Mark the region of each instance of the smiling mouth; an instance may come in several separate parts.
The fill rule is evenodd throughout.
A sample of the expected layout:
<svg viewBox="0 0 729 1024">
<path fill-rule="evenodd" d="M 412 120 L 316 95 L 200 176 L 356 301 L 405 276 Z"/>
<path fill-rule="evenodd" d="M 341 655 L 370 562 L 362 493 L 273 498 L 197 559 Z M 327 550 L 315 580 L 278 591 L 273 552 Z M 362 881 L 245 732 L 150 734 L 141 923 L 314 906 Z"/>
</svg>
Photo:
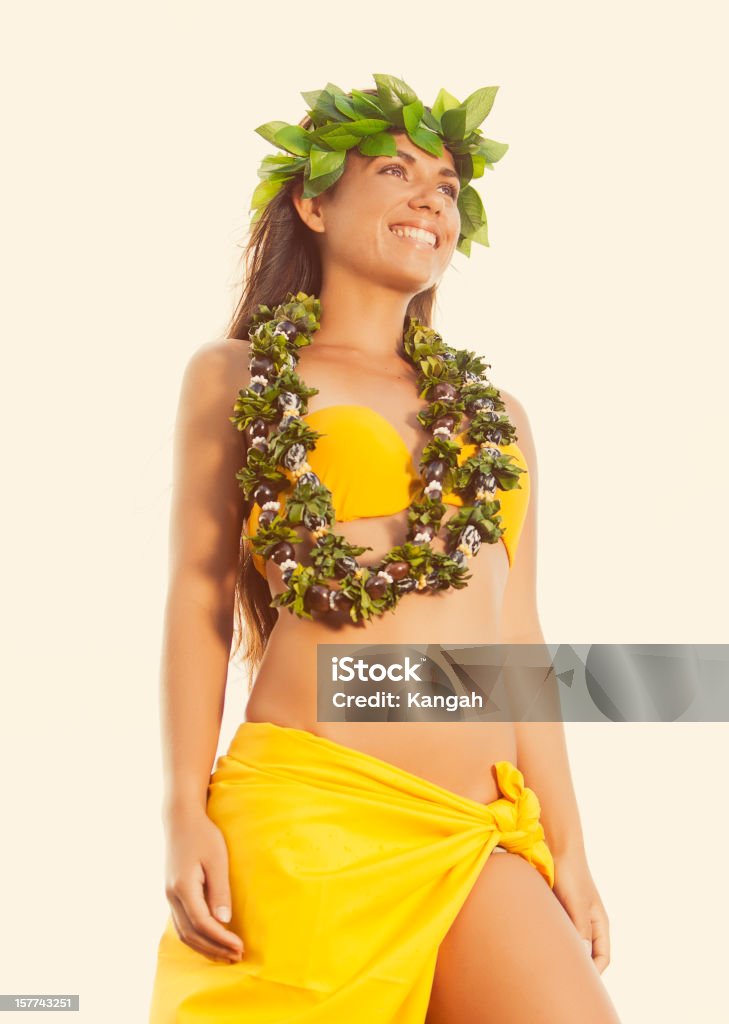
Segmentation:
<svg viewBox="0 0 729 1024">
<path fill-rule="evenodd" d="M 398 240 L 413 245 L 417 248 L 424 249 L 433 250 L 438 247 L 438 240 L 436 236 L 431 234 L 432 241 L 416 235 L 408 234 L 402 232 L 398 234 L 392 226 L 389 230 Z"/>
</svg>

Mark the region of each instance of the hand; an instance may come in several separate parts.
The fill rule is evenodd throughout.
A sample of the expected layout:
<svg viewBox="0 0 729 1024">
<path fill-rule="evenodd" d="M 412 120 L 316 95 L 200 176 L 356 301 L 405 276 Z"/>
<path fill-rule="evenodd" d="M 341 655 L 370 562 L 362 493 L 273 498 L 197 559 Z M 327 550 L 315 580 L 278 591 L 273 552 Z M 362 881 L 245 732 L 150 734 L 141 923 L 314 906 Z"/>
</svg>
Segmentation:
<svg viewBox="0 0 729 1024">
<path fill-rule="evenodd" d="M 166 822 L 167 840 L 167 855 L 165 892 L 170 906 L 173 923 L 181 940 L 195 950 L 215 961 L 229 963 L 239 962 L 243 953 L 243 945 L 239 936 L 218 922 L 230 920 L 231 897 L 229 880 L 227 848 L 223 834 L 203 810 L 199 809 L 182 814 L 178 812 Z"/>
<path fill-rule="evenodd" d="M 609 922 L 606 912 L 591 875 L 584 852 L 583 850 L 554 855 L 555 867 L 555 883 L 553 891 L 570 917 L 586 945 L 586 949 L 599 973 L 603 972 L 610 962 Z"/>
</svg>

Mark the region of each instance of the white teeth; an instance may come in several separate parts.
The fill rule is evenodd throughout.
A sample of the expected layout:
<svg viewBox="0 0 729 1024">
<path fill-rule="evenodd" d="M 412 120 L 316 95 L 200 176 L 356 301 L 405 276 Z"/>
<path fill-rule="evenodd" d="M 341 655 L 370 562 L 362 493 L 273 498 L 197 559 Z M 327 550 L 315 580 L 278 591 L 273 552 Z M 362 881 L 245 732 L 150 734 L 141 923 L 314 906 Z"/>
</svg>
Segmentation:
<svg viewBox="0 0 729 1024">
<path fill-rule="evenodd" d="M 409 226 L 403 226 L 397 225 L 390 228 L 391 231 L 399 237 L 411 237 L 425 242 L 435 247 L 437 240 L 436 236 L 432 232 L 422 229 Z"/>
</svg>

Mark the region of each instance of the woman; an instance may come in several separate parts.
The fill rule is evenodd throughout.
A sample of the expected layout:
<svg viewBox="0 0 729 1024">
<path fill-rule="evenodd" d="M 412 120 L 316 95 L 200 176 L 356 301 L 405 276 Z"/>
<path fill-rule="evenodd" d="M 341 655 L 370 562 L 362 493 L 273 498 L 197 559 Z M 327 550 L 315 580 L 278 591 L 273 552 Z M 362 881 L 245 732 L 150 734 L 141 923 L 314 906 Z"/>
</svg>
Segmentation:
<svg viewBox="0 0 729 1024">
<path fill-rule="evenodd" d="M 618 1019 L 599 976 L 609 962 L 608 920 L 587 865 L 561 723 L 317 720 L 317 645 L 329 643 L 413 644 L 434 632 L 439 643 L 543 643 L 536 603 L 537 465 L 527 414 L 516 398 L 496 391 L 507 415 L 501 447 L 501 519 L 480 520 L 482 536 L 450 552 L 423 520 L 409 532 L 408 507 L 421 493 L 412 486 L 428 435 L 422 426 L 417 351 L 403 342 L 423 337 L 452 360 L 429 327 L 438 283 L 457 249 L 469 255 L 469 238 L 485 243 L 485 223 L 466 223 L 463 190 L 474 171 L 464 172 L 464 149 L 489 151 L 473 134 L 497 90 L 480 90 L 464 102 L 458 143 L 457 101 L 442 90 L 433 108 L 424 108 L 401 80 L 376 75 L 377 90 L 304 94 L 314 107 L 292 133 L 277 136 L 293 156 L 269 165 L 247 254 L 247 284 L 227 339 L 200 347 L 185 372 L 177 423 L 169 588 L 162 676 L 169 918 L 160 942 L 151 1024 L 182 1021 L 515 1022 L 614 1022 Z M 249 664 L 258 669 L 242 725 L 212 776 L 236 608 L 243 615 Z M 274 427 L 296 429 L 304 443 L 284 474 L 254 477 L 276 436 L 256 415 L 278 373 L 295 372 L 312 392 L 278 389 Z M 325 155 L 317 189 L 304 133 L 368 117 L 388 122 L 364 148 L 347 139 L 346 160 Z M 429 496 L 464 508 L 494 497 L 492 477 L 474 497 L 441 486 L 459 479 L 454 466 L 429 473 Z M 318 584 L 312 556 L 335 529 L 340 583 Z M 308 519 L 287 535 L 296 517 L 291 495 L 296 482 L 313 487 Z M 472 451 L 440 405 L 440 438 L 460 442 L 459 466 Z M 436 551 L 427 582 L 406 540 Z M 422 132 L 446 138 L 440 154 Z M 507 149 L 491 142 L 491 163 Z"/>
</svg>

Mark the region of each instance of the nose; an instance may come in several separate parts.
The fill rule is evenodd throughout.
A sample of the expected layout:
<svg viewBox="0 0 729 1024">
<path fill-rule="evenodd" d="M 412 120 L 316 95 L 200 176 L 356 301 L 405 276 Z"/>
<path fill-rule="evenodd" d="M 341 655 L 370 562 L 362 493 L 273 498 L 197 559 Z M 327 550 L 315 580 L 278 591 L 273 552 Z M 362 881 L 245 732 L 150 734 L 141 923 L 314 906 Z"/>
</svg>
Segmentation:
<svg viewBox="0 0 729 1024">
<path fill-rule="evenodd" d="M 432 189 L 424 189 L 419 191 L 410 199 L 409 205 L 415 209 L 427 208 L 438 214 L 443 208 L 446 197 L 441 193 Z"/>
</svg>

